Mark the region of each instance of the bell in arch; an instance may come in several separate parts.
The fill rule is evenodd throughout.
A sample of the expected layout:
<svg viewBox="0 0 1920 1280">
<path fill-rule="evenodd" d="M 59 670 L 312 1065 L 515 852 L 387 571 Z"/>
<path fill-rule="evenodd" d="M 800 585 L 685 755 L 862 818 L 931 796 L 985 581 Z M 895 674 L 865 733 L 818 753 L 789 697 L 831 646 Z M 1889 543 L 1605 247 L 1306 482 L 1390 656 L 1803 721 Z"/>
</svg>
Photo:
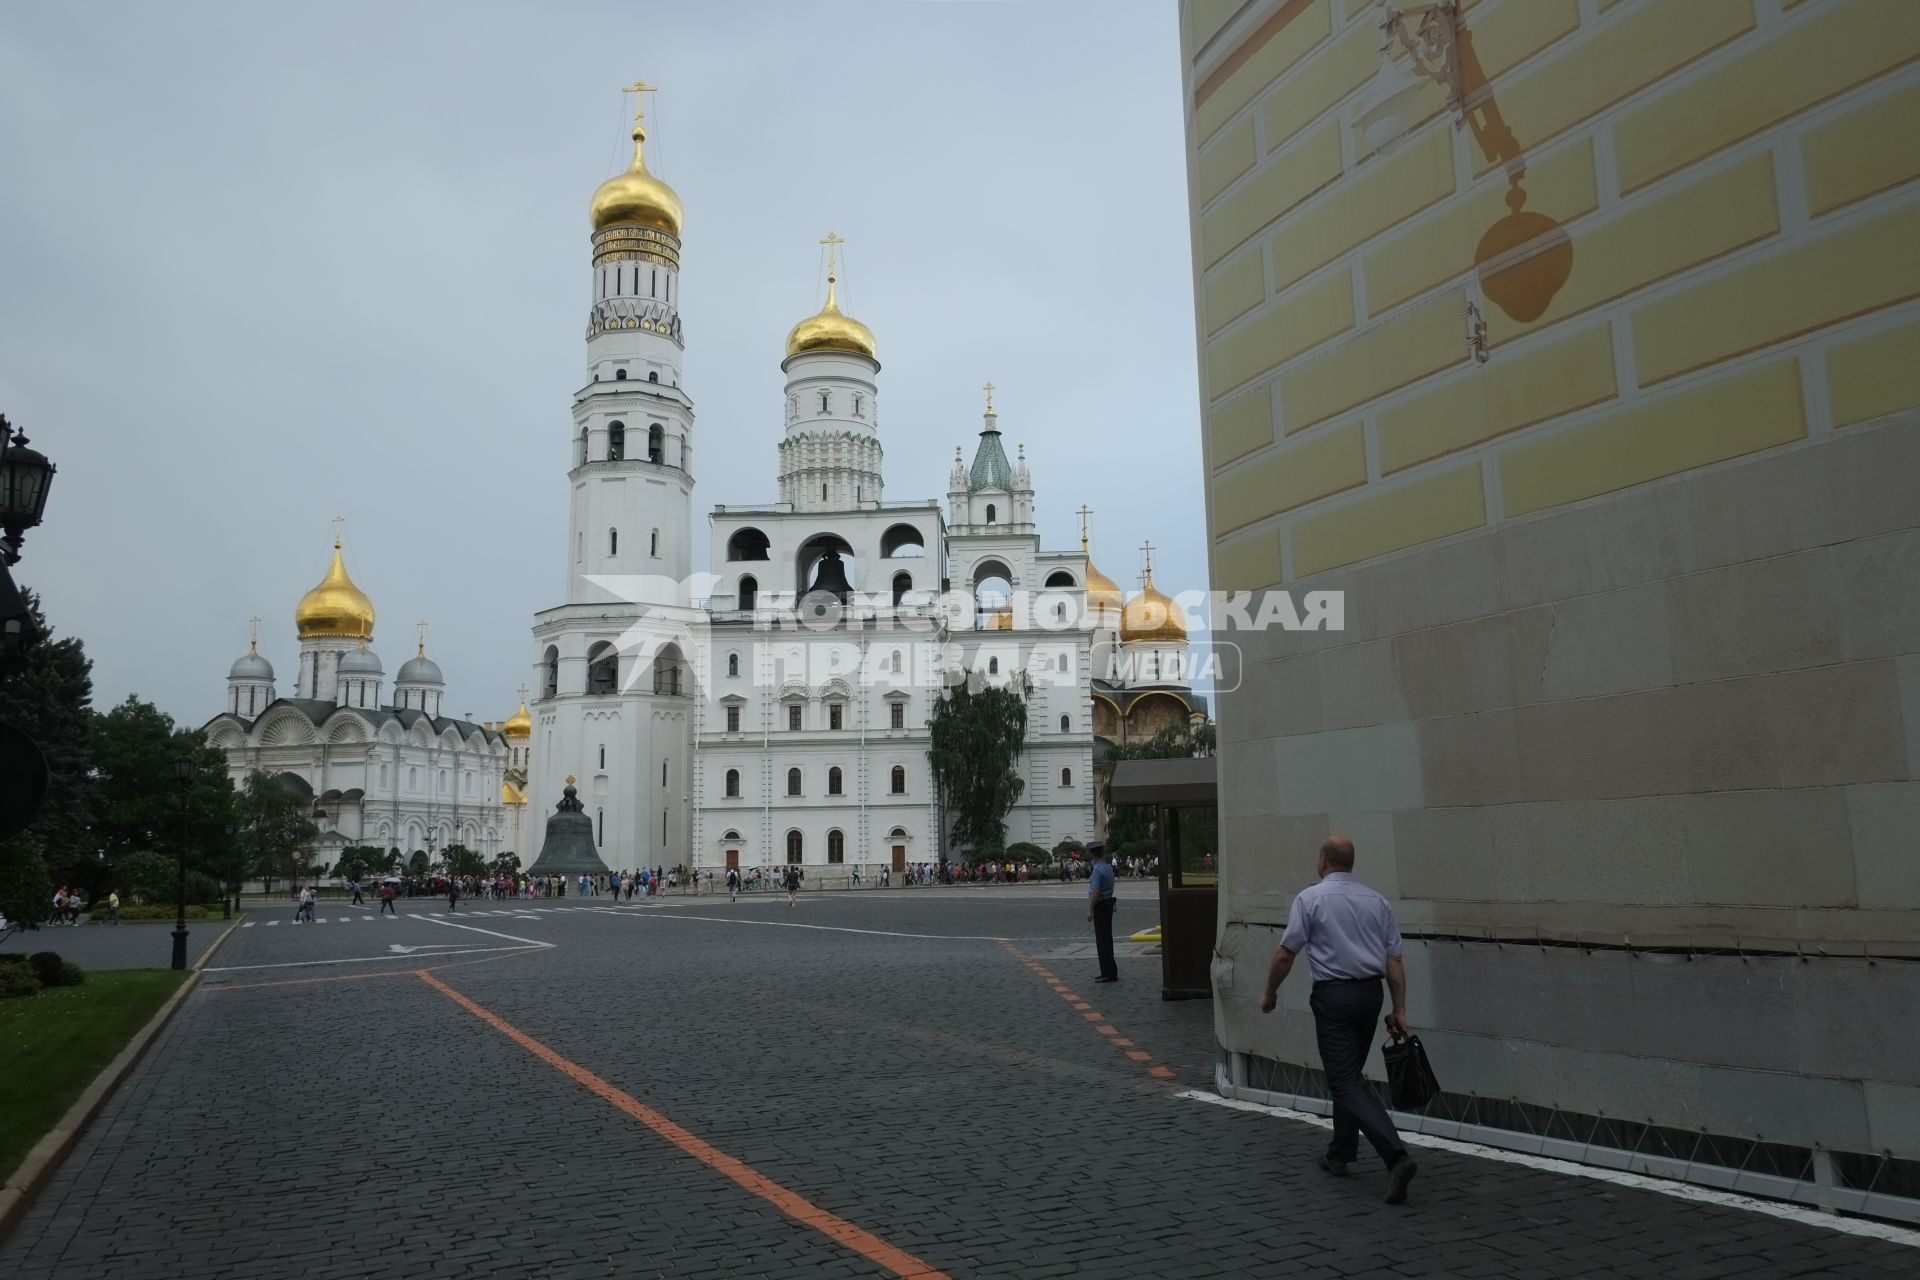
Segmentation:
<svg viewBox="0 0 1920 1280">
<path fill-rule="evenodd" d="M 828 550 L 815 567 L 813 581 L 808 588 L 807 594 L 811 595 L 817 592 L 826 592 L 843 605 L 848 603 L 852 590 L 846 576 L 845 565 L 838 550 Z"/>
</svg>

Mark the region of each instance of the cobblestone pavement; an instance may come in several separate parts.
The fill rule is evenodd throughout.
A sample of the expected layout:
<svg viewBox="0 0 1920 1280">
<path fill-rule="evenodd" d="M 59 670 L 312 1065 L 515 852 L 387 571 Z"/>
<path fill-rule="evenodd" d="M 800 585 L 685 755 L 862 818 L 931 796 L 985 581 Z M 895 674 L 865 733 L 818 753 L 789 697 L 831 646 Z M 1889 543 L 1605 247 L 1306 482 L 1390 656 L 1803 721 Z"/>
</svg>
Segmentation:
<svg viewBox="0 0 1920 1280">
<path fill-rule="evenodd" d="M 1863 1277 L 1916 1275 L 1920 1251 L 1502 1162 L 1425 1149 L 1411 1205 L 1384 1207 L 1377 1165 L 1333 1181 L 1312 1166 L 1324 1130 L 1177 1098 L 1210 1077 L 1210 1010 L 1204 1002 L 1161 1003 L 1154 955 L 1125 957 L 1117 986 L 1094 986 L 1077 898 L 1038 888 L 804 895 L 796 908 L 773 896 L 530 911 L 473 904 L 452 918 L 422 902 L 394 918 L 241 929 L 0 1250 L 7 1277 L 372 1276 L 702 1277 L 883 1275 L 1388 1277 Z M 1151 923 L 1152 907 L 1136 892 L 1119 913 L 1125 930 Z"/>
</svg>

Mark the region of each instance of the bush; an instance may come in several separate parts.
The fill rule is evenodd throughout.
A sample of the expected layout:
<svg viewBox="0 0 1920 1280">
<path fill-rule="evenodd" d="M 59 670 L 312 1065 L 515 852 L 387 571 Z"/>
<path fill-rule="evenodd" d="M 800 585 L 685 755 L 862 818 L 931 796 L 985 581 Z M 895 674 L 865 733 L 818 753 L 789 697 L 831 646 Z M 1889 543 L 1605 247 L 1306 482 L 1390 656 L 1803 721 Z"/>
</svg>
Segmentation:
<svg viewBox="0 0 1920 1280">
<path fill-rule="evenodd" d="M 42 985 L 50 986 L 60 985 L 61 968 L 65 961 L 56 953 L 45 951 L 31 954 L 26 962 Z"/>
<path fill-rule="evenodd" d="M 1026 862 L 1036 864 L 1045 864 L 1049 859 L 1047 852 L 1039 845 L 1028 842 L 1017 842 L 1006 847 L 1005 857 L 1015 862 Z"/>
<path fill-rule="evenodd" d="M 176 892 L 177 866 L 175 860 L 153 852 L 140 852 L 123 857 L 113 866 L 113 876 L 120 884 L 123 896 L 137 901 L 160 902 L 172 900 Z"/>
<path fill-rule="evenodd" d="M 0 999 L 18 996 L 29 996 L 37 994 L 42 985 L 32 970 L 22 964 L 0 964 Z"/>
<path fill-rule="evenodd" d="M 120 914 L 122 921 L 175 921 L 178 914 L 177 905 L 158 904 L 128 905 L 123 903 Z M 207 906 L 190 903 L 185 911 L 188 920 L 203 920 L 208 918 L 210 910 Z M 104 922 L 108 915 L 108 908 L 103 904 L 95 904 L 87 916 L 93 922 Z"/>
<path fill-rule="evenodd" d="M 43 986 L 79 986 L 85 981 L 85 973 L 77 963 L 67 960 L 63 960 L 58 970 L 56 982 L 43 980 Z"/>
<path fill-rule="evenodd" d="M 1086 852 L 1086 846 L 1079 840 L 1069 837 L 1058 842 L 1054 847 L 1053 852 L 1055 857 L 1064 860 L 1076 855 L 1084 856 Z"/>
</svg>

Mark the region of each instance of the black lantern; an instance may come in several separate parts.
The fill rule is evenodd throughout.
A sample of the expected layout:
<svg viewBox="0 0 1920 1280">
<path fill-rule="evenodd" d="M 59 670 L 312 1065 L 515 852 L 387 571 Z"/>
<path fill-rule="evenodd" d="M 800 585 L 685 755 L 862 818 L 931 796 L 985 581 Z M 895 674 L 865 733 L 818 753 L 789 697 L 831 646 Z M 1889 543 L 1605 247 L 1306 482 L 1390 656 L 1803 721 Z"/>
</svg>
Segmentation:
<svg viewBox="0 0 1920 1280">
<path fill-rule="evenodd" d="M 4 416 L 0 416 L 0 440 L 4 440 L 4 448 L 0 448 L 0 530 L 5 530 L 0 542 L 6 565 L 18 563 L 24 532 L 41 524 L 55 466 L 41 453 L 30 448 L 24 433 L 15 431 Z"/>
<path fill-rule="evenodd" d="M 197 764 L 191 756 L 183 754 L 175 757 L 173 764 L 173 771 L 176 782 L 183 787 L 191 784 L 197 774 Z"/>
</svg>

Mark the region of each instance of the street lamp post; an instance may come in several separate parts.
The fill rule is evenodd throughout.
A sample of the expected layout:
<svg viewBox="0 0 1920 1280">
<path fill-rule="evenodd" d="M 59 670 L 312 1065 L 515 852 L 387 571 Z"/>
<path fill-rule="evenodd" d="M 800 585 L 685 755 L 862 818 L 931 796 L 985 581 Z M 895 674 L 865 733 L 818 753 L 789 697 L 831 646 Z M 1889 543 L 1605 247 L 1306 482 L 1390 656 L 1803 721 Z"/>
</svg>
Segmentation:
<svg viewBox="0 0 1920 1280">
<path fill-rule="evenodd" d="M 191 756 L 183 754 L 176 757 L 173 764 L 175 780 L 181 790 L 182 804 L 182 837 L 177 860 L 177 915 L 176 928 L 172 934 L 171 968 L 182 971 L 187 967 L 186 882 L 185 856 L 190 836 L 190 788 L 197 772 L 197 766 Z"/>
<path fill-rule="evenodd" d="M 237 908 L 238 884 L 232 886 L 233 892 L 230 897 L 227 891 L 229 886 L 222 885 L 222 894 L 223 920 L 231 920 L 232 911 Z M 234 856 L 233 845 L 236 835 L 236 827 L 232 824 L 227 824 L 224 829 L 226 844 L 223 849 L 223 855 L 229 864 Z M 230 864 L 227 869 L 232 870 Z"/>
</svg>

